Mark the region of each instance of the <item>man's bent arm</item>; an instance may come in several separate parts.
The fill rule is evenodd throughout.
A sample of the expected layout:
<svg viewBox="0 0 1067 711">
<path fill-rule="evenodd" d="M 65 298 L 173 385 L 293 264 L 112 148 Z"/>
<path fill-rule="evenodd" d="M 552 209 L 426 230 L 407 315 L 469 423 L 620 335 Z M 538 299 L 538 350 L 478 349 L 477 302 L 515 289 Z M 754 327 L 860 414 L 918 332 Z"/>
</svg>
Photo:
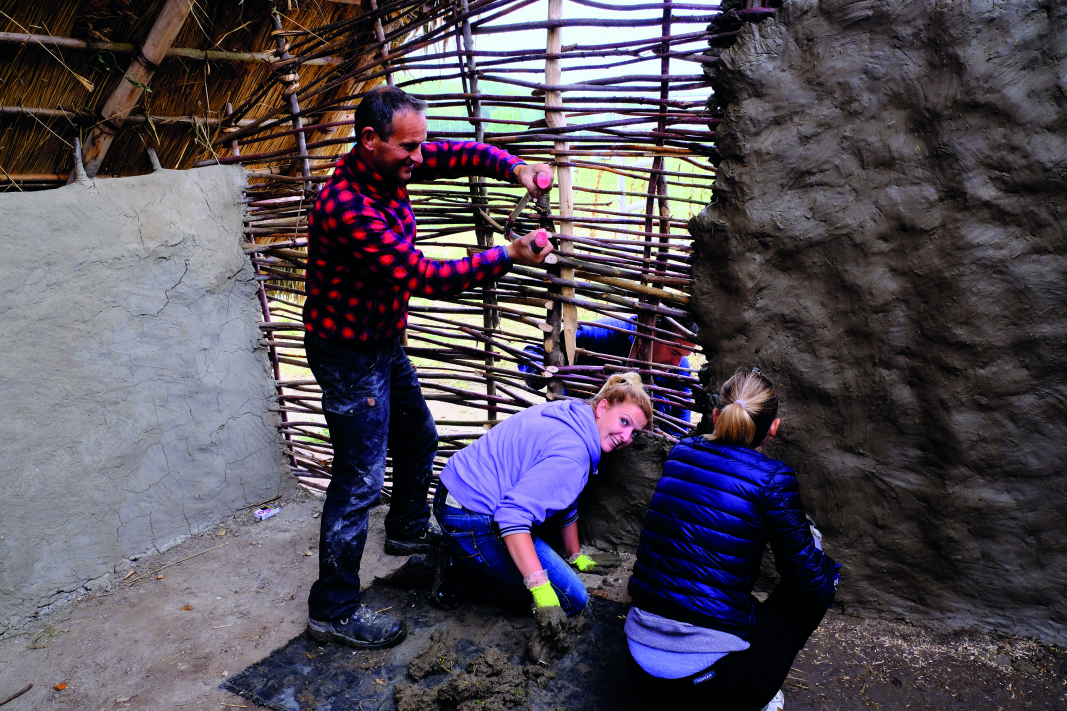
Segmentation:
<svg viewBox="0 0 1067 711">
<path fill-rule="evenodd" d="M 429 259 L 409 241 L 389 229 L 383 216 L 371 208 L 361 209 L 345 209 L 342 213 L 343 222 L 350 229 L 356 252 L 370 271 L 416 296 L 438 298 L 456 295 L 470 288 L 495 279 L 507 273 L 512 266 L 505 247 L 496 247 L 468 257 L 449 261 L 438 261 Z"/>
<path fill-rule="evenodd" d="M 412 182 L 430 181 L 443 178 L 453 178 L 475 175 L 494 178 L 507 182 L 518 182 L 515 172 L 516 167 L 526 162 L 498 148 L 484 144 L 473 142 L 442 141 L 422 143 L 423 163 L 414 169 L 412 175 Z"/>
<path fill-rule="evenodd" d="M 422 143 L 423 163 L 415 168 L 412 175 L 412 182 L 430 181 L 441 178 L 451 178 L 475 175 L 489 177 L 524 186 L 535 198 L 550 189 L 541 187 L 537 181 L 539 173 L 546 174 L 550 186 L 553 178 L 552 168 L 546 164 L 531 165 L 503 150 L 490 145 L 471 142 L 442 141 Z"/>
</svg>

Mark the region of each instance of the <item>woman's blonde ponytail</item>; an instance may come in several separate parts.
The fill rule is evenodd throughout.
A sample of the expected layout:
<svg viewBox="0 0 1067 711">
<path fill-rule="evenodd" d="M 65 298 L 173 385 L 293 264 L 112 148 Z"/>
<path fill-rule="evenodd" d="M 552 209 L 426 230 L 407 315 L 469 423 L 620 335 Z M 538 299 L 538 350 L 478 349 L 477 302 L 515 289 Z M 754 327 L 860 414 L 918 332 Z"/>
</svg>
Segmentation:
<svg viewBox="0 0 1067 711">
<path fill-rule="evenodd" d="M 719 394 L 719 408 L 714 430 L 707 438 L 720 444 L 753 448 L 761 445 L 777 415 L 779 401 L 773 383 L 756 369 L 750 372 L 738 372 L 721 387 Z"/>
</svg>

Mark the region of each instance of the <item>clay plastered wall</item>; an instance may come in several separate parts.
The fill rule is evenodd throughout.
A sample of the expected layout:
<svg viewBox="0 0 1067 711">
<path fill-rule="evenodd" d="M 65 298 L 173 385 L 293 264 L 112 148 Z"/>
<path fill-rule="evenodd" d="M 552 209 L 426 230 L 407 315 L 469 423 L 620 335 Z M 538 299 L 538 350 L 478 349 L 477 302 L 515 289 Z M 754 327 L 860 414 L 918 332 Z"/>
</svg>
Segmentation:
<svg viewBox="0 0 1067 711">
<path fill-rule="evenodd" d="M 845 563 L 839 599 L 854 612 L 912 618 L 943 628 L 975 627 L 1035 635 L 1061 643 L 1067 640 L 1067 258 L 1067 4 L 1050 1 L 939 0 L 926 2 L 786 0 L 774 20 L 744 28 L 736 45 L 724 52 L 717 82 L 726 117 L 718 132 L 721 164 L 714 203 L 690 225 L 698 239 L 696 306 L 720 382 L 739 365 L 759 364 L 780 383 L 785 399 L 781 439 L 773 454 L 798 468 L 807 508 L 826 533 L 828 551 Z"/>
<path fill-rule="evenodd" d="M 581 541 L 602 549 L 636 552 L 645 516 L 671 446 L 665 438 L 638 431 L 631 446 L 606 454 L 602 458 L 596 475 L 591 477 L 578 502 L 579 516 L 579 531 Z"/>
<path fill-rule="evenodd" d="M 0 347 L 0 452 L 0 634 L 84 586 L 106 584 L 108 575 L 129 567 L 126 557 L 166 548 L 217 521 L 238 507 L 264 500 L 278 492 L 285 471 L 271 411 L 273 391 L 264 355 L 256 351 L 258 304 L 251 268 L 240 248 L 243 170 L 217 167 L 193 171 L 162 171 L 142 177 L 94 181 L 45 192 L 0 195 L 0 322 L 4 327 Z"/>
</svg>

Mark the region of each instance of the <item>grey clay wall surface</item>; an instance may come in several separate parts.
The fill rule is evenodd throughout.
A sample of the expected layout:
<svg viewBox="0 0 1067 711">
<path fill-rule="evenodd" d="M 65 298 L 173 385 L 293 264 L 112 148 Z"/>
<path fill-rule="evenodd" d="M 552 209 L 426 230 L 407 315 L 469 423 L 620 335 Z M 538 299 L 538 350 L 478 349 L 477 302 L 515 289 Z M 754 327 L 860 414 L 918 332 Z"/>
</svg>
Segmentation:
<svg viewBox="0 0 1067 711">
<path fill-rule="evenodd" d="M 259 310 L 251 266 L 240 248 L 243 169 L 217 167 L 191 171 L 161 171 L 145 176 L 75 184 L 51 191 L 0 195 L 0 325 L 0 400 L 4 405 L 0 435 L 0 635 L 47 606 L 106 581 L 108 575 L 129 567 L 128 557 L 168 547 L 214 523 L 236 508 L 274 496 L 286 474 L 275 426 L 272 383 L 263 352 L 257 352 Z"/>
<path fill-rule="evenodd" d="M 719 383 L 739 366 L 758 364 L 779 382 L 784 398 L 782 435 L 772 453 L 798 469 L 807 508 L 826 533 L 827 547 L 844 565 L 839 599 L 848 611 L 921 620 L 936 627 L 996 629 L 1063 643 L 1067 635 L 1067 258 L 1067 5 L 1057 2 L 942 0 L 923 2 L 785 0 L 775 20 L 744 27 L 736 45 L 724 52 L 714 80 L 726 115 L 718 131 L 722 159 L 713 204 L 690 222 L 698 248 L 695 303 Z"/>
</svg>

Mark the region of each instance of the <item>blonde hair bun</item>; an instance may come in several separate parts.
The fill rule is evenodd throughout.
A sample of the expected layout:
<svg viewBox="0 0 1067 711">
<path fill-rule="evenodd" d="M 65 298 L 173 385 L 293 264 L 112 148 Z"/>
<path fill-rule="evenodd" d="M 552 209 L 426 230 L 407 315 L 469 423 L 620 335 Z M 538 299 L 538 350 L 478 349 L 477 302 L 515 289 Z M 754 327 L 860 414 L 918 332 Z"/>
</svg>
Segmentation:
<svg viewBox="0 0 1067 711">
<path fill-rule="evenodd" d="M 643 412 L 647 421 L 646 429 L 651 429 L 653 418 L 653 409 L 651 400 L 648 394 L 644 389 L 640 375 L 632 370 L 613 374 L 609 377 L 600 390 L 589 402 L 595 409 L 602 400 L 606 400 L 611 407 L 626 402 L 634 404 Z"/>
<path fill-rule="evenodd" d="M 602 389 L 616 386 L 623 383 L 626 383 L 643 389 L 643 383 L 638 373 L 631 371 L 617 373 L 610 376 L 606 382 Z"/>
</svg>

